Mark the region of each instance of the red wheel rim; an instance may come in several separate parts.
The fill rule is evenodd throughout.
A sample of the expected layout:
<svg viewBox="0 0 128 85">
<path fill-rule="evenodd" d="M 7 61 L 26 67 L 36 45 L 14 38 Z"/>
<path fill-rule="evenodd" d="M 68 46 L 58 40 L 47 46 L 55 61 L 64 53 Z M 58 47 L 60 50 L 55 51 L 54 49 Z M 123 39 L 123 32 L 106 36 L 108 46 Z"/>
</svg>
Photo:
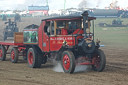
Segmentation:
<svg viewBox="0 0 128 85">
<path fill-rule="evenodd" d="M 63 66 L 65 70 L 69 70 L 70 66 L 70 60 L 68 56 L 69 55 L 64 55 L 63 58 Z"/>
<path fill-rule="evenodd" d="M 14 60 L 15 56 L 14 50 L 12 50 L 11 55 L 11 59 Z"/>
<path fill-rule="evenodd" d="M 31 52 L 29 52 L 28 59 L 29 64 L 32 65 L 33 63 L 33 53 Z"/>
<path fill-rule="evenodd" d="M 95 64 L 96 68 L 99 68 L 100 66 L 100 56 L 98 54 L 95 58 Z"/>
<path fill-rule="evenodd" d="M 2 58 L 2 53 L 3 55 L 2 50 L 2 49 L 0 49 L 0 58 Z"/>
</svg>

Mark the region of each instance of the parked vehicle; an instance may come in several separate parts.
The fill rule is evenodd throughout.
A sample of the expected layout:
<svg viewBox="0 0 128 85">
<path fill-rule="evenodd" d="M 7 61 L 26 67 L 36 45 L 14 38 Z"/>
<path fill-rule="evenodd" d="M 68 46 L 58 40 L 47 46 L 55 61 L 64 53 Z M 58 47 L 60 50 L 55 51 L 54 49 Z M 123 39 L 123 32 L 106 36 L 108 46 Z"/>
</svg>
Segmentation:
<svg viewBox="0 0 128 85">
<path fill-rule="evenodd" d="M 128 10 L 124 10 L 112 9 L 91 9 L 89 10 L 88 11 L 90 16 L 97 17 L 115 17 L 128 18 Z"/>
<path fill-rule="evenodd" d="M 11 19 L 9 19 L 7 20 L 9 21 L 4 23 L 7 24 L 5 28 L 4 27 L 4 31 L 3 34 L 4 32 L 3 36 L 4 35 L 3 39 L 4 41 L 8 38 L 6 37 L 14 37 L 14 32 L 18 32 L 19 31 L 17 26 L 16 22 L 12 22 Z"/>
<path fill-rule="evenodd" d="M 108 24 L 104 22 L 99 23 L 98 25 L 101 27 L 128 27 L 128 24 L 125 25 L 121 22 L 124 22 L 119 18 L 115 19 L 114 18 L 111 24 Z"/>
</svg>

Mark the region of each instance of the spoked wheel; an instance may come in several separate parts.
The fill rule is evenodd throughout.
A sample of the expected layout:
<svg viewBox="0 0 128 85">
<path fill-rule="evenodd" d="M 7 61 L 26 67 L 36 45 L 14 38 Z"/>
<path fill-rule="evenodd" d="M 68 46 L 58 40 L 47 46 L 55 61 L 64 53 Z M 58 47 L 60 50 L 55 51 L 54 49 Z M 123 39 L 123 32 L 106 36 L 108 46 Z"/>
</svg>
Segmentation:
<svg viewBox="0 0 128 85">
<path fill-rule="evenodd" d="M 73 73 L 75 69 L 75 59 L 74 54 L 70 51 L 64 51 L 62 54 L 61 60 L 61 64 L 65 73 Z"/>
<path fill-rule="evenodd" d="M 94 65 L 92 65 L 92 69 L 95 71 L 102 72 L 104 70 L 106 63 L 106 57 L 103 51 L 99 49 L 95 52 L 93 59 L 94 59 Z"/>
<path fill-rule="evenodd" d="M 12 63 L 17 63 L 18 61 L 18 48 L 14 47 L 13 49 L 12 47 L 10 59 Z"/>
<path fill-rule="evenodd" d="M 1 61 L 5 61 L 6 57 L 6 50 L 4 46 L 0 46 L 0 59 Z"/>
<path fill-rule="evenodd" d="M 41 57 L 39 56 L 38 55 L 34 50 L 33 48 L 29 48 L 28 52 L 27 53 L 27 59 L 29 67 L 34 68 L 39 68 L 40 67 L 42 62 L 41 61 Z"/>
</svg>

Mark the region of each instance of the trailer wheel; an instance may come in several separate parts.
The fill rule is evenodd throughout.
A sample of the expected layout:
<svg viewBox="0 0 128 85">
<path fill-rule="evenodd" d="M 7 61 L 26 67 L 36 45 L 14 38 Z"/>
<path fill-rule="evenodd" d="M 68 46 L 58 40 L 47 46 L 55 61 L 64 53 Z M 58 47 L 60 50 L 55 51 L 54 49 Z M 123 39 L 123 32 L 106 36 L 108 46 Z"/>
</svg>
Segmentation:
<svg viewBox="0 0 128 85">
<path fill-rule="evenodd" d="M 41 66 L 41 62 L 42 64 L 41 59 L 41 58 L 38 54 L 38 52 L 37 54 L 33 48 L 29 48 L 27 54 L 27 58 L 28 64 L 30 68 L 40 68 Z"/>
<path fill-rule="evenodd" d="M 70 51 L 64 51 L 62 54 L 61 60 L 61 64 L 65 73 L 73 73 L 75 69 L 75 58 L 74 54 Z"/>
<path fill-rule="evenodd" d="M 92 65 L 92 69 L 95 71 L 102 72 L 104 70 L 106 63 L 106 57 L 103 51 L 99 49 L 95 52 L 93 59 L 94 57 L 94 65 Z"/>
<path fill-rule="evenodd" d="M 6 57 L 6 50 L 4 46 L 0 46 L 0 59 L 1 61 L 5 61 Z"/>
<path fill-rule="evenodd" d="M 17 63 L 18 59 L 18 48 L 14 47 L 11 49 L 11 52 L 10 59 L 12 63 Z"/>
</svg>

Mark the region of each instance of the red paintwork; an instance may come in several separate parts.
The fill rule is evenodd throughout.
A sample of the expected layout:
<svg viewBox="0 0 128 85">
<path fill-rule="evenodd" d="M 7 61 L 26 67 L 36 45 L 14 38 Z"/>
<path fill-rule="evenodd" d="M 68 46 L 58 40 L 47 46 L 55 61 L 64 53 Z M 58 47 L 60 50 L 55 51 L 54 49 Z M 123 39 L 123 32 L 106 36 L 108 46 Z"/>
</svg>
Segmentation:
<svg viewBox="0 0 128 85">
<path fill-rule="evenodd" d="M 81 29 L 77 29 L 72 33 L 75 34 L 83 34 L 85 32 Z M 77 45 L 78 43 L 78 39 L 82 39 L 84 37 L 82 36 L 78 36 L 76 42 Z"/>
<path fill-rule="evenodd" d="M 62 35 L 58 36 L 51 36 L 50 39 L 50 51 L 56 51 L 60 50 L 60 49 L 62 46 L 64 41 L 68 42 L 67 43 L 67 45 L 72 46 L 76 45 L 75 44 L 75 37 L 71 36 L 73 35 L 64 36 L 66 35 Z"/>
<path fill-rule="evenodd" d="M 62 29 L 62 33 L 61 31 L 62 35 L 54 36 L 49 36 L 43 31 L 43 33 L 40 32 L 42 32 L 42 28 L 43 30 L 44 28 L 45 21 L 43 21 L 43 27 L 40 27 L 38 31 L 39 35 L 38 33 L 39 45 L 40 49 L 45 52 L 54 51 L 58 51 L 62 46 L 64 41 L 68 42 L 67 43 L 67 45 L 72 46 L 76 45 L 75 44 L 75 37 L 71 35 L 66 35 L 67 33 L 66 34 L 66 29 Z M 73 33 L 75 34 L 79 34 L 83 33 L 83 30 L 79 29 L 78 29 Z M 78 36 L 77 39 L 83 38 L 83 36 Z M 42 36 L 44 37 L 41 37 Z"/>
<path fill-rule="evenodd" d="M 18 46 L 18 50 L 19 52 L 26 49 L 26 48 L 25 48 L 23 43 L 14 43 L 14 42 L 0 42 L 0 45 L 3 45 L 5 47 L 6 51 L 7 51 L 10 46 Z M 0 58 L 2 54 L 1 53 L 2 53 L 2 49 L 0 49 Z M 12 54 L 11 55 L 12 55 Z M 12 57 L 12 56 L 11 57 Z"/>
<path fill-rule="evenodd" d="M 2 54 L 2 49 L 0 49 L 0 58 L 2 58 L 3 52 Z"/>
<path fill-rule="evenodd" d="M 67 35 L 68 33 L 67 34 L 67 29 L 62 28 L 61 31 L 61 35 Z"/>
<path fill-rule="evenodd" d="M 46 23 L 42 21 L 40 27 L 38 29 L 38 44 L 41 50 L 43 50 L 43 29 L 45 24 Z"/>
<path fill-rule="evenodd" d="M 24 44 L 23 43 L 19 43 L 9 42 L 0 42 L 0 45 L 6 45 L 19 46 L 24 46 Z"/>
<path fill-rule="evenodd" d="M 64 55 L 63 58 L 63 66 L 65 70 L 69 70 L 70 66 L 70 60 L 68 56 L 69 55 Z"/>
<path fill-rule="evenodd" d="M 25 47 L 18 47 L 18 50 L 19 52 L 26 49 Z"/>
<path fill-rule="evenodd" d="M 11 59 L 14 60 L 15 54 L 13 49 L 11 52 Z"/>
<path fill-rule="evenodd" d="M 33 63 L 33 53 L 31 52 L 29 52 L 28 57 L 28 61 L 31 66 Z"/>
<path fill-rule="evenodd" d="M 45 21 L 43 21 L 43 26 L 42 30 L 43 28 L 42 34 L 43 32 L 43 37 L 41 36 L 43 39 L 42 41 L 44 41 L 40 44 L 42 44 L 42 47 L 41 47 L 44 52 L 49 52 L 50 51 L 49 48 L 49 39 L 48 35 L 44 32 L 44 29 Z M 39 31 L 40 31 L 40 30 L 39 29 Z"/>
<path fill-rule="evenodd" d="M 81 29 L 77 29 L 72 33 L 75 34 L 83 34 L 83 30 Z"/>
</svg>

